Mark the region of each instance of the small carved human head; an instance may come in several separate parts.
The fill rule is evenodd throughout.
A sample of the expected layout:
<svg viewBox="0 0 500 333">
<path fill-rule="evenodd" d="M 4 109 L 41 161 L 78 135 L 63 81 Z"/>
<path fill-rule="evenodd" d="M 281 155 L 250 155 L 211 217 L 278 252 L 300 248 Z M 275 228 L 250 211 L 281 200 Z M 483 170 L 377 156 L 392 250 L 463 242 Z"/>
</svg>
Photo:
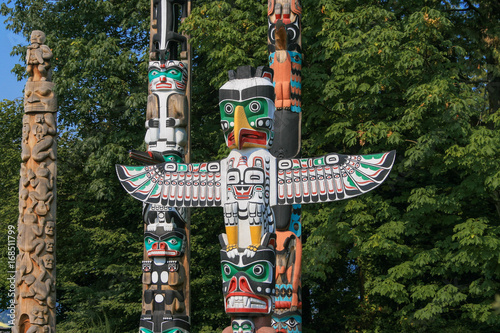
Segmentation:
<svg viewBox="0 0 500 333">
<path fill-rule="evenodd" d="M 50 221 L 46 223 L 45 230 L 45 234 L 50 236 L 54 235 L 55 229 L 55 222 Z"/>
<path fill-rule="evenodd" d="M 32 311 L 30 315 L 30 322 L 33 324 L 40 325 L 44 325 L 48 323 L 48 309 L 45 305 L 45 307 L 39 306 L 34 306 Z"/>
<path fill-rule="evenodd" d="M 55 242 L 54 239 L 46 239 L 46 251 L 52 253 L 54 249 Z"/>
<path fill-rule="evenodd" d="M 30 41 L 33 43 L 43 44 L 45 42 L 46 38 L 46 36 L 44 32 L 39 30 L 34 30 L 33 32 L 32 30 Z"/>
<path fill-rule="evenodd" d="M 44 267 L 48 269 L 53 269 L 54 261 L 54 256 L 52 254 L 48 254 L 43 257 L 43 259 Z"/>
</svg>

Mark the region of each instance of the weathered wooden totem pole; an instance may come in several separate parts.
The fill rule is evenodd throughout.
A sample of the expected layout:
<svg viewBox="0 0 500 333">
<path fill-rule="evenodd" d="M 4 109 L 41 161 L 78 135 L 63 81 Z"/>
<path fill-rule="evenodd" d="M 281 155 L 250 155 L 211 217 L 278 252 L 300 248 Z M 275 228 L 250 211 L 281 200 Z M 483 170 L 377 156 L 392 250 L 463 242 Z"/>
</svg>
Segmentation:
<svg viewBox="0 0 500 333">
<path fill-rule="evenodd" d="M 151 7 L 150 51 L 149 74 L 149 94 L 147 104 L 145 141 L 148 145 L 148 152 L 131 151 L 129 156 L 148 165 L 153 165 L 164 162 L 183 162 L 188 159 L 189 139 L 189 91 L 188 86 L 190 54 L 186 37 L 178 33 L 178 23 L 189 14 L 190 0 L 152 0 Z M 186 333 L 190 331 L 189 280 L 189 219 L 186 209 L 180 207 L 174 202 L 145 202 L 143 208 L 145 257 L 142 264 L 143 272 L 143 302 L 139 333 Z"/>
<path fill-rule="evenodd" d="M 16 289 L 15 324 L 11 332 L 22 333 L 55 333 L 55 311 L 56 301 L 55 282 L 56 278 L 55 259 L 56 186 L 56 122 L 57 100 L 54 91 L 54 84 L 51 80 L 51 65 L 52 51 L 45 43 L 45 35 L 42 31 L 34 30 L 31 35 L 31 45 L 28 46 L 26 59 L 29 78 L 25 87 L 22 135 L 22 161 L 20 173 L 18 236 L 17 243 L 19 251 L 16 262 Z"/>
<path fill-rule="evenodd" d="M 331 154 L 317 158 L 283 159 L 274 157 L 269 151 L 274 141 L 275 99 L 272 69 L 265 67 L 254 68 L 245 66 L 229 72 L 229 81 L 222 86 L 219 92 L 221 124 L 227 146 L 231 149 L 229 156 L 221 161 L 188 164 L 169 162 L 149 166 L 137 167 L 116 165 L 117 173 L 122 184 L 129 194 L 147 204 L 183 207 L 206 207 L 223 206 L 226 233 L 219 237 L 221 245 L 221 264 L 225 310 L 231 317 L 233 323 L 222 332 L 245 332 L 270 333 L 276 331 L 271 326 L 271 316 L 274 309 L 276 254 L 275 220 L 272 207 L 286 205 L 333 201 L 345 199 L 362 194 L 373 189 L 382 183 L 389 173 L 395 157 L 394 152 L 363 156 Z"/>
<path fill-rule="evenodd" d="M 296 158 L 300 155 L 301 137 L 301 68 L 302 64 L 301 41 L 301 15 L 302 9 L 299 0 L 268 0 L 268 45 L 270 66 L 274 71 L 274 81 L 276 96 L 275 103 L 276 107 L 275 122 L 275 141 L 270 150 L 273 155 L 278 158 Z M 300 219 L 300 204 L 290 206 L 277 206 L 273 208 L 275 216 L 277 241 L 276 258 L 276 283 L 275 308 L 272 320 L 272 325 L 276 332 L 292 333 L 302 331 L 302 310 L 301 287 L 302 231 Z"/>
</svg>

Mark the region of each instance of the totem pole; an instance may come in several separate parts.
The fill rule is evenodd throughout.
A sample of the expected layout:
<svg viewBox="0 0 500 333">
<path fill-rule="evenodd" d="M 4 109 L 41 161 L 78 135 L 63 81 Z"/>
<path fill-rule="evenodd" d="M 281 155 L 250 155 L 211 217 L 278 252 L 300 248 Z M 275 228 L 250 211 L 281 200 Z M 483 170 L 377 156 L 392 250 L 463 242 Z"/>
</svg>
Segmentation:
<svg viewBox="0 0 500 333">
<path fill-rule="evenodd" d="M 116 170 L 122 185 L 130 195 L 146 204 L 183 207 L 223 207 L 226 233 L 219 236 L 221 246 L 221 264 L 225 310 L 231 316 L 232 325 L 226 328 L 223 333 L 247 332 L 268 333 L 276 332 L 271 326 L 271 315 L 274 309 L 276 249 L 275 222 L 272 207 L 286 205 L 334 201 L 350 198 L 368 192 L 382 183 L 390 172 L 395 156 L 395 152 L 362 156 L 331 154 L 315 158 L 287 159 L 276 158 L 268 151 L 274 140 L 275 95 L 272 69 L 264 67 L 255 68 L 245 66 L 229 72 L 229 81 L 222 86 L 219 92 L 221 124 L 227 146 L 231 149 L 229 156 L 223 160 L 203 163 L 181 163 L 169 162 L 141 167 L 117 165 Z"/>
<path fill-rule="evenodd" d="M 178 23 L 187 16 L 190 10 L 190 0 L 152 0 L 151 5 L 150 53 L 149 70 L 149 94 L 147 102 L 145 142 L 149 145 L 147 152 L 131 150 L 130 157 L 148 165 L 152 165 L 168 161 L 176 163 L 188 161 L 189 139 L 189 89 L 188 82 L 190 67 L 190 53 L 188 49 L 187 38 L 178 32 Z M 143 302 L 139 333 L 188 333 L 190 329 L 189 282 L 189 216 L 185 208 L 180 208 L 174 203 L 148 203 L 143 204 L 144 235 L 143 288 Z M 179 58 L 187 62 L 178 61 Z"/>
<path fill-rule="evenodd" d="M 16 291 L 15 324 L 11 332 L 22 333 L 55 333 L 55 309 L 56 301 L 55 282 L 56 278 L 55 259 L 56 186 L 56 122 L 57 100 L 54 91 L 54 84 L 51 80 L 51 67 L 50 60 L 53 56 L 50 48 L 44 44 L 46 37 L 42 31 L 34 30 L 31 35 L 31 45 L 28 46 L 26 59 L 27 63 L 28 82 L 25 87 L 22 135 L 22 161 L 20 173 L 18 236 L 17 243 L 19 251 L 16 262 Z"/>
<path fill-rule="evenodd" d="M 302 9 L 299 0 L 268 0 L 268 45 L 270 66 L 274 71 L 274 82 L 276 95 L 275 136 L 275 141 L 270 151 L 276 158 L 296 158 L 300 155 L 301 132 L 301 68 L 302 64 L 301 43 L 301 13 Z M 276 259 L 276 287 L 275 308 L 272 320 L 272 325 L 276 332 L 290 333 L 302 331 L 302 310 L 301 287 L 302 231 L 300 219 L 300 205 L 274 207 L 277 240 Z"/>
</svg>

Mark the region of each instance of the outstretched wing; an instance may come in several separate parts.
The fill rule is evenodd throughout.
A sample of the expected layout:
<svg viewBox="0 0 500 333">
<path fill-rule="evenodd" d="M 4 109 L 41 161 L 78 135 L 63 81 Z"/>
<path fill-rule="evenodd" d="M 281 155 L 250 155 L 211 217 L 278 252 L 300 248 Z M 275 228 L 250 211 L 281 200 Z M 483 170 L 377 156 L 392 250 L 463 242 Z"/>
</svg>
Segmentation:
<svg viewBox="0 0 500 333">
<path fill-rule="evenodd" d="M 186 164 L 180 163 L 163 163 L 155 165 L 145 166 L 132 166 L 116 165 L 116 170 L 120 181 L 122 185 L 130 195 L 139 200 L 147 203 L 175 207 L 216 206 L 221 206 L 222 202 L 221 190 L 223 189 L 221 182 L 221 164 L 219 160 L 214 162 Z"/>
<path fill-rule="evenodd" d="M 349 155 L 331 154 L 316 158 L 290 159 L 278 159 L 276 183 L 277 205 L 283 205 L 335 201 L 350 198 L 368 192 L 382 183 L 388 175 L 393 165 L 396 153 L 392 151 L 387 153 L 368 155 Z"/>
</svg>

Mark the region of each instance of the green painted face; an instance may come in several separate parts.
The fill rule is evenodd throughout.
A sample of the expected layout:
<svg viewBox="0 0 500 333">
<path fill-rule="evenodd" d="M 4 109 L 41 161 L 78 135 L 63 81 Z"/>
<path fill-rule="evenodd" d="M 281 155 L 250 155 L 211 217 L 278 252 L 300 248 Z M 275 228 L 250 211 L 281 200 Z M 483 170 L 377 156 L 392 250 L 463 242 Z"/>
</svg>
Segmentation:
<svg viewBox="0 0 500 333">
<path fill-rule="evenodd" d="M 242 319 L 236 319 L 232 321 L 232 333 L 253 333 L 254 331 L 254 327 L 253 323 L 249 320 L 245 319 L 241 320 Z"/>
<path fill-rule="evenodd" d="M 154 68 L 149 71 L 149 76 L 148 74 L 149 80 L 150 82 L 163 76 L 178 81 L 182 81 L 182 72 L 179 70 L 175 68 L 169 68 L 165 71 L 155 68 Z"/>
<path fill-rule="evenodd" d="M 155 239 L 148 236 L 144 240 L 147 253 L 149 257 L 166 256 L 177 256 L 181 255 L 181 251 L 183 246 L 183 241 L 180 237 L 172 236 L 162 240 Z"/>
<path fill-rule="evenodd" d="M 240 272 L 245 273 L 252 281 L 259 282 L 263 282 L 268 281 L 272 277 L 270 276 L 272 271 L 270 263 L 266 261 L 257 261 L 252 264 L 247 266 L 241 267 L 236 266 L 228 262 L 222 262 L 222 273 L 223 281 L 226 282 L 230 280 L 235 275 Z"/>
<path fill-rule="evenodd" d="M 242 101 L 230 100 L 225 100 L 220 103 L 221 124 L 228 147 L 240 149 L 246 147 L 269 147 L 273 137 L 273 114 L 270 114 L 269 104 L 267 98 L 254 98 Z"/>
</svg>

